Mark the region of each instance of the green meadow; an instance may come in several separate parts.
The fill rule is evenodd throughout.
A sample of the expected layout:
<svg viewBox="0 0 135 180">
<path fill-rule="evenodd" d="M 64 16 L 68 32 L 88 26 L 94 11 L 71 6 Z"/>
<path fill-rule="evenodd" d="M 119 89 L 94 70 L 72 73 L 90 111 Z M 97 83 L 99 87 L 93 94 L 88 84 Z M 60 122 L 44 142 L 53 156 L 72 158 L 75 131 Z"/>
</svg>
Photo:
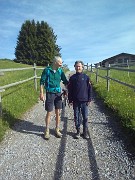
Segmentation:
<svg viewBox="0 0 135 180">
<path fill-rule="evenodd" d="M 37 103 L 39 98 L 39 78 L 38 81 L 38 89 L 36 92 L 34 85 L 34 80 L 31 80 L 22 84 L 12 87 L 5 89 L 5 92 L 2 93 L 2 105 L 3 115 L 1 119 L 0 120 L 0 141 L 3 139 L 5 132 L 11 128 L 25 112 Z M 0 86 L 2 86 L 13 83 L 30 78 L 30 77 L 34 76 L 34 70 L 32 69 L 28 70 L 25 70 L 8 72 L 4 72 L 4 76 L 0 76 Z M 17 68 L 18 68 L 33 67 L 29 65 L 19 64 L 21 63 L 16 63 L 10 60 L 0 60 L 0 69 Z M 41 76 L 42 70 L 37 70 L 37 76 Z"/>
<path fill-rule="evenodd" d="M 102 98 L 107 107 L 111 109 L 113 113 L 116 113 L 116 117 L 117 115 L 120 119 L 122 123 L 123 127 L 125 127 L 127 130 L 135 132 L 135 90 L 120 84 L 111 80 L 110 81 L 109 91 L 107 91 L 107 84 L 106 79 L 104 79 L 100 77 L 98 77 L 98 83 L 96 83 L 96 77 L 94 73 L 90 73 L 91 81 L 92 79 L 93 86 L 99 97 Z M 111 69 L 110 72 L 110 77 L 113 78 L 117 79 L 131 85 L 134 85 L 135 87 L 135 72 L 129 72 L 129 74 L 125 71 L 120 71 Z M 99 70 L 99 75 L 104 76 L 106 76 L 107 75 L 106 70 Z M 135 67 L 131 67 L 130 69 L 135 69 Z M 95 68 L 94 71 L 96 71 Z"/>
</svg>

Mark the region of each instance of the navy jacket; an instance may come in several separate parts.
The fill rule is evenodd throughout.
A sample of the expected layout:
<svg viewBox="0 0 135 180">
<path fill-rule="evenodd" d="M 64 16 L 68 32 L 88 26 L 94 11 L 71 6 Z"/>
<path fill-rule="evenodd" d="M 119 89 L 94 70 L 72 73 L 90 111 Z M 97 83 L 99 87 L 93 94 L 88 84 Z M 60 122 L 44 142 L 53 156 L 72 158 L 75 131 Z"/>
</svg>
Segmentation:
<svg viewBox="0 0 135 180">
<path fill-rule="evenodd" d="M 69 80 L 68 89 L 68 97 L 69 103 L 76 102 L 90 102 L 91 100 L 91 90 L 90 79 L 86 74 L 82 73 L 75 73 L 77 74 L 72 75 Z"/>
</svg>

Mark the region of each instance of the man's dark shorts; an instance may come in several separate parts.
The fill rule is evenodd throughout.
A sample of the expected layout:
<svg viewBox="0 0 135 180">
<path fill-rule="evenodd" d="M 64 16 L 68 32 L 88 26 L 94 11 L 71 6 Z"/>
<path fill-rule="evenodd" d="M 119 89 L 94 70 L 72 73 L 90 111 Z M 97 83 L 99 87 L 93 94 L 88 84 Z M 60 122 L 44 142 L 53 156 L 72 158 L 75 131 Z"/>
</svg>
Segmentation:
<svg viewBox="0 0 135 180">
<path fill-rule="evenodd" d="M 55 109 L 62 109 L 62 100 L 61 93 L 54 93 L 46 92 L 46 97 L 45 106 L 45 110 L 49 112 L 53 111 L 53 106 L 55 106 Z"/>
</svg>

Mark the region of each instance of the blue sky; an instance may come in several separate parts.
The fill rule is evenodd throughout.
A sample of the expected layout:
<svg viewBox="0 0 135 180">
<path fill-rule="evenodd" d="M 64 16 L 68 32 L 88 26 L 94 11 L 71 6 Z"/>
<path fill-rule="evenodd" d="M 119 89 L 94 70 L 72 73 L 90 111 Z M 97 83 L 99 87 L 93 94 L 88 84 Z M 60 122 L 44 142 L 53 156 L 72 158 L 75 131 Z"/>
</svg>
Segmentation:
<svg viewBox="0 0 135 180">
<path fill-rule="evenodd" d="M 77 60 L 83 60 L 86 65 L 86 63 L 93 64 L 99 62 L 105 59 L 123 52 L 128 53 L 135 54 L 135 0 L 0 0 L 0 58 L 5 58 L 14 59 L 15 55 L 14 54 L 18 35 L 22 25 L 26 20 L 44 21 L 48 23 L 53 29 L 57 38 L 57 44 L 62 48 L 61 53 L 64 64 L 67 64 L 70 69 L 73 69 L 74 62 Z"/>
</svg>

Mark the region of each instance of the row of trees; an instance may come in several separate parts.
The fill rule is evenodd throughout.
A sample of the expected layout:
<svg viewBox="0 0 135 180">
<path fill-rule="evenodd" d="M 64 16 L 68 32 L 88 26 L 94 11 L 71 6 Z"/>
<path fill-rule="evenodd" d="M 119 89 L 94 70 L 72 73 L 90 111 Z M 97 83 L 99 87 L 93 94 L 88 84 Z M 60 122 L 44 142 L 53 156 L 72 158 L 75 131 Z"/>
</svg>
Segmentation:
<svg viewBox="0 0 135 180">
<path fill-rule="evenodd" d="M 46 23 L 48 22 L 41 21 L 41 24 L 39 21 L 35 22 L 34 20 L 30 21 L 31 20 L 27 20 L 22 26 L 17 39 L 17 44 L 15 50 L 15 55 L 16 59 L 13 61 L 18 62 L 19 62 L 27 64 L 31 64 L 35 63 L 38 65 L 45 66 L 51 63 L 54 56 L 61 56 L 60 52 L 61 48 L 56 44 L 57 38 L 57 37 L 54 33 L 53 29 Z"/>
</svg>

